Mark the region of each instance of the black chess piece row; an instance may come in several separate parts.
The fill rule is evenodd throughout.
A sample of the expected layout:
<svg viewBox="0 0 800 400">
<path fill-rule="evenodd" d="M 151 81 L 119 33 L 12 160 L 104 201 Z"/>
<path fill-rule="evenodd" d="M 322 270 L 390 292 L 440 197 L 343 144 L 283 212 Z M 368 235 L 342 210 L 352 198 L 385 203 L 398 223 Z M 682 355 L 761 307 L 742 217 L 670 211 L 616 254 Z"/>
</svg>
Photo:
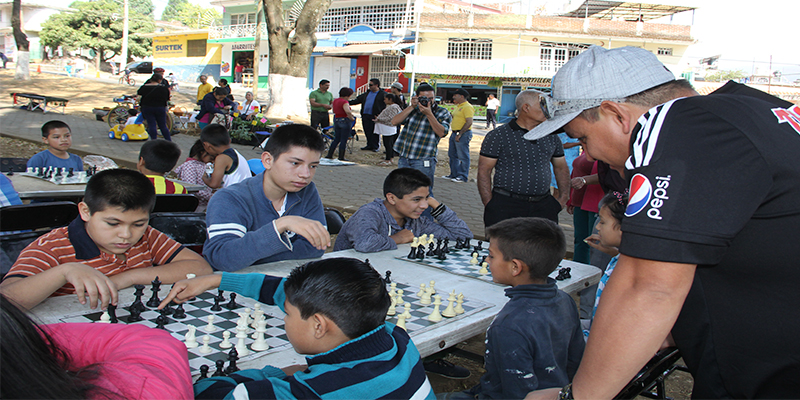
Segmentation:
<svg viewBox="0 0 800 400">
<path fill-rule="evenodd" d="M 228 358 L 229 364 L 227 368 L 224 367 L 225 361 L 220 359 L 215 361 L 216 370 L 211 376 L 227 376 L 240 370 L 237 365 L 237 360 L 239 359 L 238 352 L 234 346 L 228 353 Z M 198 382 L 209 377 L 208 374 L 210 369 L 208 365 L 203 365 L 199 367 L 200 375 L 197 381 Z"/>
<path fill-rule="evenodd" d="M 464 239 L 457 238 L 456 241 L 454 248 L 457 249 L 469 250 L 470 248 L 471 239 L 469 238 L 462 238 Z M 472 250 L 477 251 L 483 250 L 482 245 L 482 241 L 478 241 L 478 245 Z"/>
<path fill-rule="evenodd" d="M 565 280 L 571 278 L 571 268 L 569 267 L 563 267 L 565 268 L 560 268 L 558 273 L 555 279 L 559 281 Z"/>
</svg>

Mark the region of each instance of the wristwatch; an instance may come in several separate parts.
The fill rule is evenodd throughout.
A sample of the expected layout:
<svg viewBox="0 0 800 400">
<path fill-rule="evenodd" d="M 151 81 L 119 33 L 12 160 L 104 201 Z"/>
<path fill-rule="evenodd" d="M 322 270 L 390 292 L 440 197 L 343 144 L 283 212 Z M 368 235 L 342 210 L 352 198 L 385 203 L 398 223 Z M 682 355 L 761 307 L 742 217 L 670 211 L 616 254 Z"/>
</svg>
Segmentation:
<svg viewBox="0 0 800 400">
<path fill-rule="evenodd" d="M 558 397 L 559 400 L 574 400 L 572 389 L 572 383 L 569 383 L 560 390 Z"/>
</svg>

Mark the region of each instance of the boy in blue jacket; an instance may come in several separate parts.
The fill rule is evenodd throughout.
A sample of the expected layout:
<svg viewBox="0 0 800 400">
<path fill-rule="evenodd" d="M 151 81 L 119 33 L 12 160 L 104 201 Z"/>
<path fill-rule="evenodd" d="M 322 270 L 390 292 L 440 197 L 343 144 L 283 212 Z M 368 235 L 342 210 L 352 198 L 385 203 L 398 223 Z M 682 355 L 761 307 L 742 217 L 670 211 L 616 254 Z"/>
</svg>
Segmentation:
<svg viewBox="0 0 800 400">
<path fill-rule="evenodd" d="M 212 377 L 195 383 L 195 398 L 201 399 L 243 398 L 278 399 L 435 399 L 416 348 L 405 330 L 385 321 L 390 301 L 383 278 L 369 264 L 353 258 L 331 258 L 312 262 L 296 268 L 285 278 L 259 274 L 236 274 L 226 273 L 204 276 L 176 283 L 160 307 L 164 306 L 172 299 L 181 302 L 213 288 L 235 292 L 267 304 L 279 306 L 286 314 L 284 320 L 287 337 L 298 353 L 307 355 L 307 368 L 288 376 L 280 369 L 270 366 L 259 369 L 242 370 L 225 377 Z"/>
<path fill-rule="evenodd" d="M 327 230 L 323 207 L 318 191 L 312 181 L 324 147 L 320 133 L 306 125 L 294 124 L 281 126 L 272 133 L 261 156 L 264 172 L 216 192 L 208 204 L 206 220 L 208 227 L 208 239 L 205 244 L 203 252 L 210 265 L 217 270 L 236 271 L 254 264 L 290 259 L 319 258 L 330 244 L 330 236 Z"/>
</svg>

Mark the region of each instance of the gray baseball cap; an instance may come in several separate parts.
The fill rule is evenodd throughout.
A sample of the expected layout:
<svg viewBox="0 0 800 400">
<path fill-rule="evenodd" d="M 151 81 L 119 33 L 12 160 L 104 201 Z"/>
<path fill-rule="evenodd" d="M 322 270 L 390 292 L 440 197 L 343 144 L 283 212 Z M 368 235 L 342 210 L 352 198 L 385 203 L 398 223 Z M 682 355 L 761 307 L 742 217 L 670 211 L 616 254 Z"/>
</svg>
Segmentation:
<svg viewBox="0 0 800 400">
<path fill-rule="evenodd" d="M 552 133 L 567 124 L 584 110 L 599 106 L 604 101 L 622 101 L 629 96 L 674 80 L 675 76 L 662 64 L 651 51 L 634 47 L 622 47 L 609 50 L 599 46 L 593 46 L 564 64 L 552 79 L 552 90 L 550 94 L 541 96 L 540 101 L 546 120 L 525 134 L 524 138 L 528 140 L 537 140 Z"/>
</svg>

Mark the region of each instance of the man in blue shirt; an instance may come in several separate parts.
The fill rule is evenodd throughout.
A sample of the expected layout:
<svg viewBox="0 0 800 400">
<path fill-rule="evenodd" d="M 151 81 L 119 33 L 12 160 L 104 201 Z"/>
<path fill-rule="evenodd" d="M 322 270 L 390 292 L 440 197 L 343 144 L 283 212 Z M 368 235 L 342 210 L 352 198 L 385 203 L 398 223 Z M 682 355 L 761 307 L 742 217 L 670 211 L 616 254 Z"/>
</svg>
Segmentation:
<svg viewBox="0 0 800 400">
<path fill-rule="evenodd" d="M 362 120 L 362 124 L 367 141 L 367 145 L 360 150 L 371 150 L 378 153 L 380 145 L 378 135 L 374 134 L 374 123 L 373 119 L 385 108 L 384 98 L 385 92 L 380 87 L 380 80 L 374 78 L 369 80 L 369 90 L 348 103 L 352 105 L 362 104 L 361 112 Z"/>
</svg>

